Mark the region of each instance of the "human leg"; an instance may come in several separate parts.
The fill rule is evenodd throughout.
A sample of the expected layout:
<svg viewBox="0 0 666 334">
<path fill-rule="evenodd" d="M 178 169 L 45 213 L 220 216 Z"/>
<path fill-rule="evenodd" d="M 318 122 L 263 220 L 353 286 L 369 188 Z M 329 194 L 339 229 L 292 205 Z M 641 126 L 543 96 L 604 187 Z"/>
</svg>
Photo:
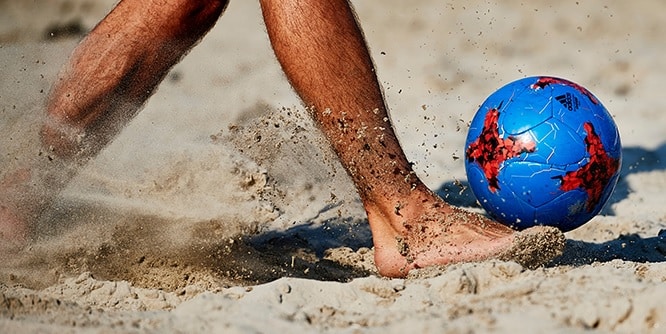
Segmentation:
<svg viewBox="0 0 666 334">
<path fill-rule="evenodd" d="M 17 171 L 5 174 L 0 182 L 0 240 L 21 242 L 29 231 L 28 225 L 64 186 L 86 161 L 97 154 L 134 116 L 172 66 L 186 54 L 215 23 L 226 7 L 228 0 L 123 0 L 81 41 L 60 73 L 49 95 L 46 119 L 40 131 L 45 153 L 23 166 L 19 166 Z"/>
<path fill-rule="evenodd" d="M 62 157 L 81 156 L 93 156 L 110 141 L 113 137 L 136 113 L 168 72 L 214 24 L 226 7 L 228 0 L 122 0 L 77 47 L 52 88 L 47 108 L 48 119 L 42 130 L 43 141 L 54 155 Z"/>
<path fill-rule="evenodd" d="M 261 0 L 262 9 L 273 48 L 290 82 L 328 139 L 355 184 L 367 213 L 375 247 L 375 260 L 380 273 L 387 276 L 405 276 L 409 270 L 431 265 L 478 260 L 502 256 L 513 251 L 517 235 L 511 229 L 482 217 L 450 206 L 427 188 L 415 174 L 402 150 L 390 123 L 383 97 L 368 50 L 352 9 L 346 0 L 320 1 L 288 0 Z M 552 243 L 543 246 L 553 248 L 561 247 L 561 233 Z"/>
</svg>

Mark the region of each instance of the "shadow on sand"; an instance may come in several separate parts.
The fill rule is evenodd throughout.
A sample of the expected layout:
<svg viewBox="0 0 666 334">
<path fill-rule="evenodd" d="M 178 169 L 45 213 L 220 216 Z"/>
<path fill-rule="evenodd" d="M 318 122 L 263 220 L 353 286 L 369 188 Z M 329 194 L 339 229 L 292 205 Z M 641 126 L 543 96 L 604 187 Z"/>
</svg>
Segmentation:
<svg viewBox="0 0 666 334">
<path fill-rule="evenodd" d="M 569 265 L 583 265 L 598 262 L 607 262 L 617 259 L 635 262 L 666 262 L 666 257 L 666 226 L 654 237 L 648 237 L 644 238 L 636 234 L 621 235 L 613 240 L 597 243 L 567 239 L 563 255 L 551 262 L 548 266 Z M 631 174 L 648 172 L 666 169 L 666 141 L 652 151 L 639 147 L 623 147 L 623 162 L 620 178 L 613 194 L 604 208 L 600 213 L 604 215 L 614 216 L 613 205 L 626 199 L 633 190 L 627 181 L 627 176 Z M 442 184 L 436 192 L 449 203 L 458 206 L 480 208 L 466 181 L 450 181 Z"/>
</svg>

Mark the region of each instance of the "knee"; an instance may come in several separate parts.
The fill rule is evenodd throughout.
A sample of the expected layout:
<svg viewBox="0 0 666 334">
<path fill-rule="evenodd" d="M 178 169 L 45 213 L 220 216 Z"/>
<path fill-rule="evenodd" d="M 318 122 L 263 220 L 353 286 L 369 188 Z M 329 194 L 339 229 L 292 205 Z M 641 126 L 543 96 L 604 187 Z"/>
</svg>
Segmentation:
<svg viewBox="0 0 666 334">
<path fill-rule="evenodd" d="M 183 18 L 188 19 L 192 19 L 196 21 L 207 20 L 216 20 L 225 10 L 230 0 L 181 0 L 178 10 L 179 11 L 184 14 Z"/>
<path fill-rule="evenodd" d="M 206 7 L 209 12 L 216 14 L 218 16 L 224 12 L 229 3 L 229 0 L 199 0 L 193 2 L 197 2 L 201 3 L 201 6 Z"/>
<path fill-rule="evenodd" d="M 179 30 L 187 34 L 191 33 L 197 35 L 201 34 L 202 31 L 206 31 L 212 27 L 226 8 L 230 0 L 184 0 L 175 5 L 174 12 L 177 18 L 175 21 L 180 26 Z"/>
</svg>

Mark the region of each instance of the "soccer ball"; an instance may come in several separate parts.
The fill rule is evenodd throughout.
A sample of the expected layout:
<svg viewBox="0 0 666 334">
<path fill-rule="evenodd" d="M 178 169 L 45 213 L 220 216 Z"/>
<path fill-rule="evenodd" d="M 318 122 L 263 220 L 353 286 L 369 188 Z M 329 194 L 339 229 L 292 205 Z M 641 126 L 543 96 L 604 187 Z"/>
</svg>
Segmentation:
<svg viewBox="0 0 666 334">
<path fill-rule="evenodd" d="M 618 130 L 610 114 L 595 96 L 583 87 L 567 80 L 553 77 L 528 77 L 510 83 L 490 95 L 482 105 L 471 122 L 465 146 L 465 167 L 470 187 L 481 205 L 493 218 L 506 225 L 519 230 L 538 225 L 554 226 L 565 232 L 581 226 L 597 215 L 609 198 L 618 180 L 621 161 L 621 144 Z"/>
</svg>

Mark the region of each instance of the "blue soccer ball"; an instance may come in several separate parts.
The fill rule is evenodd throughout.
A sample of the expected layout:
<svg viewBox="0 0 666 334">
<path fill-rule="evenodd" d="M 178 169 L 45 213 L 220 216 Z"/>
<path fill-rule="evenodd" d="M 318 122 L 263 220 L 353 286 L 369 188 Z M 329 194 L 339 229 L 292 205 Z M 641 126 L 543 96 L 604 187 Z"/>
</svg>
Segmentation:
<svg viewBox="0 0 666 334">
<path fill-rule="evenodd" d="M 496 220 L 518 230 L 538 225 L 554 226 L 565 232 L 583 225 L 600 212 L 610 196 L 618 180 L 621 161 L 621 144 L 618 129 L 611 116 L 597 98 L 585 88 L 568 80 L 552 77 L 528 77 L 509 83 L 489 96 L 481 106 L 471 122 L 465 146 L 465 167 L 470 187 L 482 207 Z"/>
</svg>

